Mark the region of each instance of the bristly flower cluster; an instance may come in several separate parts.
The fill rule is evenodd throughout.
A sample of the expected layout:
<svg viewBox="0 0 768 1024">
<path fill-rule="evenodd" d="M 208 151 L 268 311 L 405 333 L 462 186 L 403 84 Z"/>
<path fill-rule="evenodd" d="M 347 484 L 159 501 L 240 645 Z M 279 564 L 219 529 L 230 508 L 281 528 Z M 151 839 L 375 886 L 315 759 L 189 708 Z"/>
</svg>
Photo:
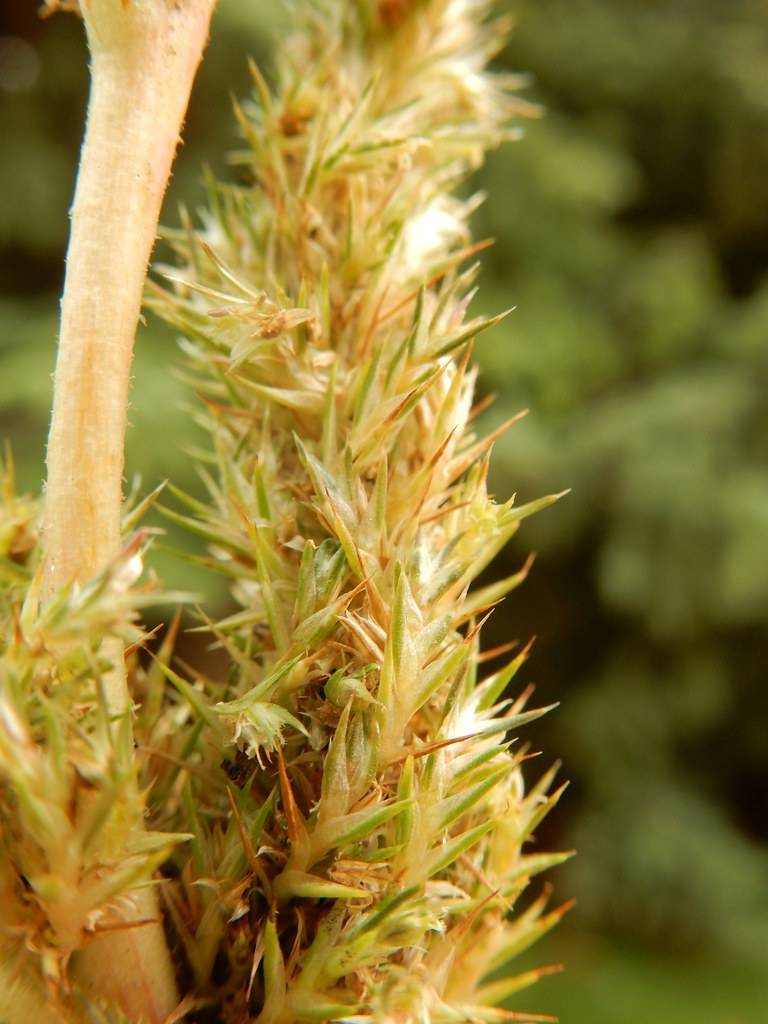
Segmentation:
<svg viewBox="0 0 768 1024">
<path fill-rule="evenodd" d="M 271 93 L 255 70 L 256 99 L 237 112 L 247 148 L 236 157 L 245 185 L 212 184 L 203 230 L 172 235 L 181 266 L 171 292 L 156 291 L 154 306 L 181 329 L 214 451 L 200 454 L 210 502 L 180 496 L 194 515 L 167 511 L 210 543 L 204 561 L 229 575 L 242 610 L 209 628 L 229 657 L 229 673 L 218 681 L 169 667 L 174 629 L 150 668 L 130 667 L 138 714 L 110 715 L 103 688 L 124 646 L 142 642 L 135 609 L 153 599 L 135 588 L 143 541 L 134 538 L 116 564 L 85 586 L 66 588 L 40 606 L 36 504 L 14 496 L 11 465 L 0 471 L 0 955 L 24 965 L 30 952 L 54 993 L 73 986 L 69 960 L 94 934 L 121 925 L 120 906 L 163 865 L 165 906 L 186 997 L 181 1011 L 227 1022 L 534 1020 L 533 1016 L 498 1007 L 543 972 L 509 973 L 507 962 L 560 919 L 563 908 L 546 913 L 544 895 L 517 912 L 514 905 L 532 877 L 565 856 L 526 851 L 524 845 L 555 801 L 549 771 L 526 793 L 512 731 L 543 712 L 524 710 L 527 695 L 505 698 L 528 649 L 482 679 L 479 634 L 484 616 L 527 572 L 472 591 L 470 585 L 525 518 L 553 498 L 521 507 L 493 502 L 485 487 L 492 437 L 474 437 L 472 339 L 496 320 L 467 319 L 476 267 L 466 221 L 475 203 L 450 194 L 526 106 L 510 92 L 516 82 L 485 70 L 504 37 L 504 25 L 487 21 L 485 0 L 325 0 L 300 10 L 298 28 L 281 49 L 277 89 Z M 148 809 L 155 831 L 143 830 Z"/>
<path fill-rule="evenodd" d="M 178 712 L 171 729 L 162 718 L 147 737 L 156 757 L 153 803 L 159 827 L 180 828 L 175 805 L 195 839 L 179 852 L 179 879 L 165 887 L 174 927 L 190 967 L 194 993 L 217 1004 L 224 1021 L 442 1021 L 534 1019 L 497 1007 L 542 972 L 497 976 L 511 958 L 556 922 L 563 908 L 545 914 L 543 897 L 515 916 L 514 905 L 532 875 L 560 861 L 564 855 L 524 852 L 524 844 L 558 796 L 548 794 L 552 772 L 525 793 L 512 731 L 539 714 L 504 696 L 527 651 L 480 679 L 479 629 L 488 610 L 525 577 L 525 571 L 479 590 L 470 585 L 528 515 L 555 500 L 496 504 L 486 487 L 492 439 L 474 436 L 472 341 L 496 320 L 466 318 L 478 266 L 461 269 L 474 252 L 466 221 L 475 204 L 450 194 L 527 106 L 510 92 L 517 82 L 486 70 L 506 33 L 483 0 L 328 0 L 299 6 L 297 29 L 278 50 L 278 86 L 271 92 L 254 68 L 255 99 L 236 111 L 247 148 L 233 155 L 244 185 L 211 184 L 202 230 L 184 229 L 169 236 L 179 260 L 169 292 L 156 289 L 152 305 L 180 330 L 213 443 L 205 475 L 209 503 L 176 493 L 192 514 L 166 511 L 210 543 L 209 563 L 228 575 L 242 610 L 210 628 L 230 658 L 230 674 L 219 682 L 164 671 L 177 690 Z"/>
<path fill-rule="evenodd" d="M 61 1001 L 71 989 L 70 958 L 94 936 L 121 924 L 120 908 L 139 884 L 151 884 L 155 872 L 182 836 L 144 831 L 145 798 L 139 788 L 129 714 L 110 716 L 104 696 L 105 682 L 126 645 L 129 649 L 144 641 L 135 610 L 156 600 L 156 595 L 133 588 L 141 572 L 143 537 L 135 535 L 117 561 L 87 585 L 62 588 L 44 608 L 40 601 L 41 577 L 38 540 L 39 502 L 15 496 L 11 458 L 0 464 L 0 908 L 0 963 L 13 965 L 3 983 L 32 973 L 46 981 L 50 997 L 65 1021 L 71 1018 Z"/>
</svg>

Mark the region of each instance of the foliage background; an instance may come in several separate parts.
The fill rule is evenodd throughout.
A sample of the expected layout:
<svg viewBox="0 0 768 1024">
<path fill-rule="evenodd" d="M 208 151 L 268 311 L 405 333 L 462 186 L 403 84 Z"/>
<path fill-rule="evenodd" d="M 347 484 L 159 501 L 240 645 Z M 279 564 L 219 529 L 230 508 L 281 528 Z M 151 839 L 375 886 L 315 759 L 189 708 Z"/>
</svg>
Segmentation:
<svg viewBox="0 0 768 1024">
<path fill-rule="evenodd" d="M 518 24 L 502 60 L 531 75 L 530 94 L 547 108 L 546 117 L 529 125 L 523 142 L 494 154 L 476 182 L 491 197 L 475 218 L 476 234 L 497 239 L 485 261 L 477 312 L 517 305 L 515 313 L 478 344 L 482 390 L 499 395 L 486 417 L 489 428 L 523 407 L 532 413 L 497 445 L 494 486 L 501 496 L 517 491 L 522 501 L 569 486 L 574 490 L 558 507 L 530 521 L 492 572 L 513 571 L 532 548 L 539 554 L 532 576 L 493 617 L 488 643 L 540 635 L 530 667 L 541 701 L 562 700 L 561 710 L 529 731 L 536 747 L 563 757 L 573 789 L 546 827 L 546 842 L 579 847 L 580 855 L 554 880 L 559 894 L 580 900 L 567 926 L 534 956 L 566 960 L 569 972 L 542 984 L 526 1004 L 575 1024 L 646 1024 L 657 1021 L 757 1024 L 765 1018 L 765 973 L 768 968 L 768 692 L 765 685 L 768 613 L 768 167 L 768 1 L 754 0 L 507 0 Z M 0 12 L 0 432 L 12 441 L 23 486 L 39 490 L 67 222 L 87 87 L 82 29 L 71 16 L 39 21 L 29 0 L 11 0 Z M 228 96 L 248 91 L 247 56 L 269 66 L 269 36 L 284 15 L 253 0 L 220 0 L 213 37 L 195 92 L 164 218 L 173 223 L 182 197 L 194 209 L 204 162 L 222 176 L 235 137 Z M 184 488 L 196 486 L 185 447 L 195 442 L 189 394 L 170 369 L 179 362 L 173 337 L 152 321 L 139 337 L 127 467 L 149 487 L 169 475 Z M 157 569 L 175 586 L 195 586 L 223 603 L 225 593 L 183 563 L 158 552 Z"/>
</svg>

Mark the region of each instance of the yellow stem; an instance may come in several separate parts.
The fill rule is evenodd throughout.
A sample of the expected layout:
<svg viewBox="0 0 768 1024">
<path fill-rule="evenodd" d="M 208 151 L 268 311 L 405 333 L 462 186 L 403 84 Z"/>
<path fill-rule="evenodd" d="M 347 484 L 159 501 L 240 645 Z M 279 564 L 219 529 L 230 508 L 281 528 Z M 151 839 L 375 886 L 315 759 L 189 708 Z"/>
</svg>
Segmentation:
<svg viewBox="0 0 768 1024">
<path fill-rule="evenodd" d="M 47 478 L 44 515 L 44 600 L 66 583 L 85 581 L 104 568 L 119 553 L 123 464 L 131 360 L 145 277 L 163 198 L 194 76 L 202 53 L 215 0 L 79 0 L 91 53 L 91 88 L 86 129 L 72 213 L 47 457 Z M 158 923 L 133 927 L 93 940 L 80 955 L 77 970 L 82 986 L 119 1007 L 131 1021 L 160 1024 L 176 1005 L 176 988 L 154 894 L 145 888 L 133 894 L 134 909 L 125 912 L 126 923 L 155 919 Z M 116 667 L 106 681 L 107 702 L 113 715 L 129 712 L 130 704 L 119 644 L 105 653 Z"/>
<path fill-rule="evenodd" d="M 86 131 L 74 200 L 61 319 L 52 420 L 48 448 L 45 523 L 45 586 L 47 595 L 66 582 L 89 578 L 104 567 L 119 550 L 123 457 L 131 358 L 145 277 L 160 210 L 190 90 L 206 37 L 214 0 L 81 0 L 91 54 L 91 90 Z"/>
</svg>

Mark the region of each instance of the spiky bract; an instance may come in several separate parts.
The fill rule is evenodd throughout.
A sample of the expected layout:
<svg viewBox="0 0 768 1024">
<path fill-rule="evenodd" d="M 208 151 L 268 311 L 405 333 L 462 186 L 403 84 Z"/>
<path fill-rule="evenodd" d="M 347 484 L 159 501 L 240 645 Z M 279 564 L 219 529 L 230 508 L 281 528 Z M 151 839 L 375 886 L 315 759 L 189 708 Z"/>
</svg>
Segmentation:
<svg viewBox="0 0 768 1024">
<path fill-rule="evenodd" d="M 472 592 L 469 586 L 529 514 L 552 501 L 496 504 L 485 486 L 491 440 L 472 433 L 475 370 L 468 364 L 473 338 L 495 321 L 466 318 L 477 266 L 459 269 L 474 252 L 466 221 L 475 203 L 449 194 L 527 108 L 510 92 L 516 81 L 485 69 L 504 38 L 504 25 L 488 21 L 485 0 L 327 2 L 300 5 L 297 29 L 278 51 L 278 87 L 271 92 L 255 70 L 255 99 L 237 110 L 246 149 L 234 155 L 243 184 L 211 184 L 202 227 L 169 234 L 180 264 L 168 293 L 157 288 L 152 305 L 180 330 L 213 441 L 208 503 L 177 494 L 193 514 L 167 512 L 210 542 L 209 562 L 230 576 L 241 610 L 211 628 L 230 658 L 230 674 L 217 682 L 165 671 L 181 701 L 173 729 L 161 721 L 149 742 L 175 768 L 158 779 L 153 795 L 158 827 L 179 828 L 171 809 L 183 805 L 194 841 L 178 853 L 180 878 L 165 889 L 199 997 L 215 1002 L 224 1021 L 493 1021 L 510 1015 L 496 1004 L 536 978 L 537 971 L 493 982 L 488 976 L 555 922 L 561 911 L 544 914 L 541 899 L 515 918 L 512 907 L 532 876 L 563 856 L 524 852 L 523 845 L 554 801 L 550 772 L 526 795 L 511 731 L 542 712 L 524 712 L 524 700 L 503 697 L 526 652 L 481 681 L 478 674 L 481 616 L 526 574 Z"/>
<path fill-rule="evenodd" d="M 65 587 L 44 608 L 40 601 L 41 577 L 38 542 L 39 503 L 14 495 L 11 460 L 0 466 L 0 906 L 0 964 L 5 965 L 0 994 L 0 1011 L 13 991 L 14 978 L 45 983 L 62 1021 L 71 1019 L 72 1007 L 61 1002 L 71 990 L 70 959 L 97 935 L 123 924 L 121 911 L 138 886 L 151 884 L 156 869 L 167 858 L 173 844 L 187 837 L 144 831 L 145 794 L 140 790 L 129 715 L 110 717 L 103 695 L 104 682 L 126 645 L 137 645 L 143 637 L 136 623 L 136 609 L 154 598 L 132 588 L 141 571 L 143 540 L 138 534 L 128 543 L 119 560 L 87 585 Z"/>
</svg>

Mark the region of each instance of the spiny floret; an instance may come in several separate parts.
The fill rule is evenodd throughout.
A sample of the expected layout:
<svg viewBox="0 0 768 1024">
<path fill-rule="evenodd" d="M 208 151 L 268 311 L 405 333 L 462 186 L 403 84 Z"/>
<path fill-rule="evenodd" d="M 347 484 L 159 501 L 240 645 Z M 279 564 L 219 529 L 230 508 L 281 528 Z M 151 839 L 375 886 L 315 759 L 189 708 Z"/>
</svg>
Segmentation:
<svg viewBox="0 0 768 1024">
<path fill-rule="evenodd" d="M 134 589 L 145 541 L 140 534 L 131 539 L 116 563 L 86 585 L 65 587 L 43 608 L 39 600 L 38 502 L 14 494 L 12 464 L 9 459 L 0 468 L 0 722 L 0 899 L 4 914 L 0 931 L 0 956 L 24 972 L 29 952 L 37 953 L 36 963 L 54 993 L 69 990 L 69 959 L 87 940 L 120 922 L 119 906 L 137 885 L 149 882 L 175 842 L 186 837 L 143 831 L 144 796 L 137 787 L 129 718 L 110 719 L 103 698 L 104 681 L 126 644 L 136 645 L 143 637 L 136 623 L 136 608 L 155 596 Z"/>
<path fill-rule="evenodd" d="M 247 185 L 211 185 L 203 230 L 171 234 L 182 269 L 167 272 L 174 289 L 156 292 L 154 306 L 180 329 L 214 445 L 208 504 L 176 492 L 194 515 L 167 512 L 210 541 L 209 561 L 231 576 L 241 611 L 210 627 L 232 662 L 226 681 L 187 680 L 167 667 L 165 673 L 190 710 L 185 729 L 163 738 L 167 756 L 193 755 L 184 800 L 194 844 L 172 898 L 174 920 L 201 988 L 210 992 L 214 959 L 224 953 L 229 975 L 217 995 L 227 1021 L 249 1011 L 264 1021 L 504 1019 L 495 1003 L 534 978 L 526 974 L 500 988 L 484 976 L 554 922 L 541 903 L 511 922 L 507 916 L 530 877 L 563 857 L 523 854 L 522 846 L 559 794 L 548 795 L 549 775 L 527 795 L 508 733 L 541 713 L 502 697 L 527 652 L 481 682 L 478 677 L 481 616 L 525 577 L 525 571 L 474 593 L 469 586 L 528 515 L 554 500 L 497 504 L 487 493 L 488 456 L 493 439 L 473 435 L 475 370 L 468 363 L 474 337 L 497 320 L 466 319 L 477 268 L 459 269 L 474 252 L 466 222 L 474 204 L 447 194 L 507 132 L 510 115 L 525 110 L 505 79 L 485 69 L 504 37 L 499 24 L 483 21 L 489 4 L 464 0 L 328 2 L 300 7 L 298 29 L 281 51 L 274 93 L 255 71 L 257 99 L 237 111 L 247 149 L 235 156 Z"/>
</svg>

